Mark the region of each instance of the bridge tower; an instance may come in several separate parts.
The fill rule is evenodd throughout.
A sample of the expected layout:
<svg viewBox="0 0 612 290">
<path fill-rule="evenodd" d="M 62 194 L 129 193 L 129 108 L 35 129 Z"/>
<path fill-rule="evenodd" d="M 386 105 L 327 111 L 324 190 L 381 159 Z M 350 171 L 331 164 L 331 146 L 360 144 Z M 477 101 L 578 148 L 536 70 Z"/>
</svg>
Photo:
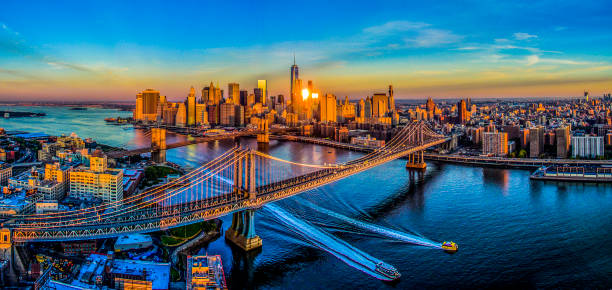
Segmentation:
<svg viewBox="0 0 612 290">
<path fill-rule="evenodd" d="M 410 154 L 407 156 L 408 160 L 406 164 L 406 168 L 410 169 L 414 169 L 425 170 L 427 166 L 424 159 L 423 154 L 423 150 L 420 150 Z M 411 138 L 414 144 L 413 145 L 419 146 L 424 144 L 423 132 L 423 128 L 424 124 L 418 124 L 418 128 L 414 136 Z"/>
<path fill-rule="evenodd" d="M 269 142 L 269 124 L 268 119 L 264 117 L 265 118 L 260 119 L 258 123 L 258 129 L 259 133 L 257 135 L 257 140 L 258 144 L 268 144 Z"/>
<path fill-rule="evenodd" d="M 166 151 L 167 147 L 166 138 L 166 128 L 152 128 L 151 131 L 152 142 L 151 143 L 152 151 L 151 156 L 153 161 L 157 163 L 166 163 Z"/>
<path fill-rule="evenodd" d="M 262 247 L 262 240 L 255 232 L 254 215 L 256 210 L 252 209 L 249 209 L 233 213 L 231 227 L 225 233 L 225 238 L 229 241 L 246 251 L 248 251 Z M 255 157 L 254 153 L 251 149 L 244 159 L 239 159 L 234 166 L 234 189 L 239 196 L 243 196 L 253 202 L 256 198 Z"/>
<path fill-rule="evenodd" d="M 17 253 L 16 255 L 17 247 L 22 245 L 13 243 L 12 238 L 12 231 L 7 228 L 1 228 L 0 231 L 0 285 L 5 286 L 8 281 L 12 283 L 18 282 L 19 273 L 26 273 L 26 269 L 23 262 Z"/>
</svg>

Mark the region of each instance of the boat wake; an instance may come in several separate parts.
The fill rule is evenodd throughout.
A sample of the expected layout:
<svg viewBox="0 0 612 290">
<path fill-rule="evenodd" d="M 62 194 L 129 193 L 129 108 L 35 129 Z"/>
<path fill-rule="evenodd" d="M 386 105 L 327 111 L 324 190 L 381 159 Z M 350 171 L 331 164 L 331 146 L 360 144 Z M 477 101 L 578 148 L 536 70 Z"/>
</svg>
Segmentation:
<svg viewBox="0 0 612 290">
<path fill-rule="evenodd" d="M 391 238 L 399 241 L 432 248 L 441 249 L 441 243 L 433 241 L 424 237 L 404 232 L 399 231 L 374 224 L 354 219 L 332 211 L 316 205 L 309 201 L 302 199 L 301 198 L 300 203 L 312 209 L 345 222 L 351 225 L 371 232 L 381 236 Z"/>
<path fill-rule="evenodd" d="M 394 267 L 362 251 L 330 234 L 322 230 L 315 227 L 309 223 L 299 219 L 278 206 L 271 204 L 266 204 L 263 208 L 282 225 L 292 232 L 303 238 L 307 243 L 312 245 L 333 255 L 348 265 L 380 280 L 390 281 L 399 278 L 400 274 Z"/>
</svg>

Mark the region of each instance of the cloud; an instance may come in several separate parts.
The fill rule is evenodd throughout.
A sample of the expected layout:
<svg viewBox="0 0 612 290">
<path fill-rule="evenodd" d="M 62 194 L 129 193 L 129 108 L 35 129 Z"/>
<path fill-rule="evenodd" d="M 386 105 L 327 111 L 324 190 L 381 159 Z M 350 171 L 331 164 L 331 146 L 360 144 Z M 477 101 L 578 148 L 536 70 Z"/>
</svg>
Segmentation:
<svg viewBox="0 0 612 290">
<path fill-rule="evenodd" d="M 526 57 L 526 64 L 529 66 L 542 63 L 549 64 L 571 65 L 589 65 L 596 64 L 592 62 L 578 61 L 577 61 L 565 59 L 543 58 L 541 58 L 537 55 L 530 55 Z"/>
<path fill-rule="evenodd" d="M 530 66 L 536 64 L 540 61 L 540 59 L 538 55 L 529 55 L 531 56 L 527 56 L 526 61 L 528 66 Z"/>
<path fill-rule="evenodd" d="M 95 71 L 83 65 L 69 63 L 60 61 L 47 61 L 46 63 L 51 66 L 58 68 L 62 68 L 71 69 L 83 72 L 93 72 Z"/>
<path fill-rule="evenodd" d="M 514 38 L 518 40 L 527 40 L 533 38 L 539 38 L 537 37 L 539 36 L 530 34 L 528 33 L 518 32 L 513 34 Z"/>
<path fill-rule="evenodd" d="M 12 34 L 16 36 L 19 36 L 19 33 L 11 29 L 4 23 L 0 23 L 0 26 L 4 31 L 10 33 L 8 34 Z"/>
<path fill-rule="evenodd" d="M 4 23 L 0 23 L 0 52 L 4 52 L 10 55 L 14 55 L 21 56 L 28 60 L 44 64 L 57 69 L 67 69 L 79 72 L 98 74 L 112 75 L 115 70 L 104 66 L 100 67 L 92 67 L 76 63 L 66 61 L 42 52 L 38 47 L 29 44 L 18 32 L 14 31 Z"/>
<path fill-rule="evenodd" d="M 410 38 L 405 39 L 407 43 L 411 44 L 415 47 L 431 47 L 454 43 L 459 42 L 463 37 L 455 34 L 447 30 L 433 29 L 425 29 L 420 31 L 416 37 L 412 39 Z"/>
<path fill-rule="evenodd" d="M 364 33 L 363 38 L 370 44 L 374 44 L 385 43 L 378 46 L 389 49 L 424 48 L 436 47 L 448 44 L 456 43 L 462 40 L 463 36 L 457 35 L 448 30 L 433 28 L 431 24 L 421 22 L 401 21 L 391 21 L 380 25 L 368 27 L 362 30 Z M 397 37 L 403 40 L 403 43 L 397 43 Z M 368 55 L 373 54 L 369 51 Z"/>
</svg>

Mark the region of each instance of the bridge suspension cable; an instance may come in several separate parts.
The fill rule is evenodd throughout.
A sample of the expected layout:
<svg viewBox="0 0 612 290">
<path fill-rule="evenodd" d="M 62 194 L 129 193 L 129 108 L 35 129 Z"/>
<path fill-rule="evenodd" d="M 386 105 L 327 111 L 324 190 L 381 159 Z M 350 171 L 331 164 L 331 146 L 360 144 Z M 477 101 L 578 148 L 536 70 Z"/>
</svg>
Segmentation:
<svg viewBox="0 0 612 290">
<path fill-rule="evenodd" d="M 145 198 L 157 193 L 158 193 L 182 183 L 199 174 L 206 169 L 216 165 L 221 162 L 233 153 L 238 147 L 234 147 L 208 163 L 176 179 L 162 185 L 162 186 L 153 188 L 136 195 L 131 196 L 125 199 L 106 203 L 106 204 L 99 206 L 94 206 L 77 210 L 71 210 L 49 213 L 45 213 L 29 215 L 16 215 L 15 218 L 34 219 L 54 217 L 65 217 L 77 215 L 85 213 L 89 213 L 102 210 L 106 210 L 123 206 L 127 203 L 131 202 L 135 200 Z"/>
<path fill-rule="evenodd" d="M 33 229 L 67 227 L 65 226 L 73 227 L 77 225 L 85 225 L 89 223 L 100 223 L 103 219 L 110 218 L 131 213 L 151 205 L 157 205 L 159 202 L 168 200 L 168 199 L 186 191 L 191 188 L 186 185 L 172 192 L 159 196 L 154 197 L 152 200 L 143 201 L 126 208 L 121 208 L 116 211 L 88 216 L 79 218 L 71 219 L 67 221 L 43 222 L 32 223 L 33 227 L 29 227 L 21 225 L 20 228 L 25 229 Z M 206 172 L 203 177 L 198 179 L 195 183 L 187 185 L 198 185 L 212 178 L 219 172 L 233 165 L 235 160 L 244 157 L 245 153 L 240 154 L 242 155 L 235 156 L 230 159 L 214 170 Z M 69 222 L 69 225 L 64 223 Z"/>
</svg>

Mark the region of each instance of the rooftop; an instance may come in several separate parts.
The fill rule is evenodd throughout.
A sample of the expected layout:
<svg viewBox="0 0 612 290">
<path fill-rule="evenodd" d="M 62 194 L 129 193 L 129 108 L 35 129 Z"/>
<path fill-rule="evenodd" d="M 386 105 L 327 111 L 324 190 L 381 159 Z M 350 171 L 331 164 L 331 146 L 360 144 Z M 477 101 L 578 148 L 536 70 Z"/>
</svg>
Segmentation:
<svg viewBox="0 0 612 290">
<path fill-rule="evenodd" d="M 114 260 L 111 270 L 112 273 L 135 275 L 141 275 L 144 271 L 147 280 L 152 282 L 152 289 L 166 289 L 169 287 L 170 277 L 170 263 L 157 263 L 144 261 L 126 260 Z"/>
</svg>

